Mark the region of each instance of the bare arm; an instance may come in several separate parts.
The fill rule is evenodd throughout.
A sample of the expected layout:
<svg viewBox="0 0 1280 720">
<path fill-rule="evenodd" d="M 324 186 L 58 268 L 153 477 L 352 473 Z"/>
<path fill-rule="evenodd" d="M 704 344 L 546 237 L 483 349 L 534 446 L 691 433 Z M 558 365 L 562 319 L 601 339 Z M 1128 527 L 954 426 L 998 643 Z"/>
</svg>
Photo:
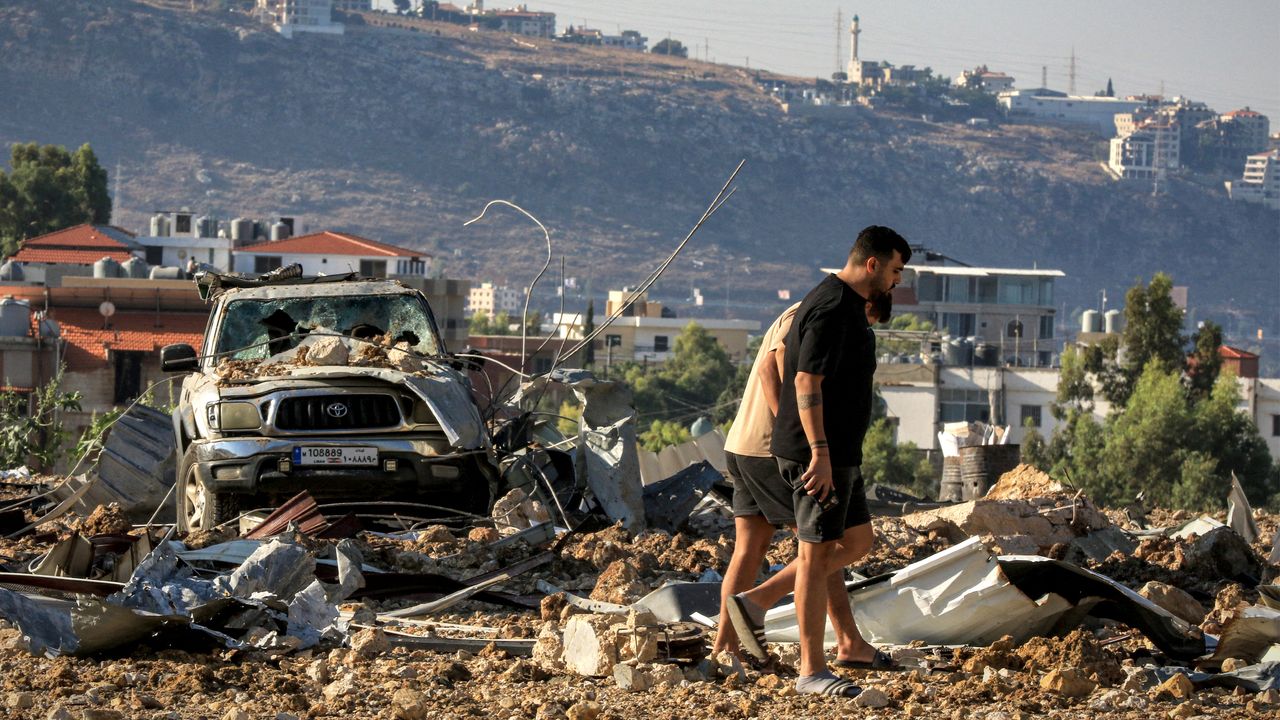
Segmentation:
<svg viewBox="0 0 1280 720">
<path fill-rule="evenodd" d="M 833 486 L 829 453 L 823 418 L 823 401 L 821 385 L 824 376 L 801 372 L 797 372 L 795 380 L 798 414 L 811 450 L 811 459 L 808 470 L 801 476 L 806 482 L 806 490 L 820 501 L 825 499 Z"/>
<path fill-rule="evenodd" d="M 781 389 L 782 367 L 781 362 L 782 350 L 780 345 L 779 350 L 771 352 L 758 366 L 756 371 L 767 404 L 772 415 L 776 418 L 778 411 Z"/>
</svg>

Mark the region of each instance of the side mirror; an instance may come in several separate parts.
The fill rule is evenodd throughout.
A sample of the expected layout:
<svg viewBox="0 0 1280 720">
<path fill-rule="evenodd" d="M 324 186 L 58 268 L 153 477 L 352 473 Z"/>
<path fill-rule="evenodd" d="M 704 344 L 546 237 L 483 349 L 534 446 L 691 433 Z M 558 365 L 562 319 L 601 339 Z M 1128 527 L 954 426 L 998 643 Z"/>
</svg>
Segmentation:
<svg viewBox="0 0 1280 720">
<path fill-rule="evenodd" d="M 187 372 L 197 370 L 199 365 L 196 350 L 190 345 L 183 343 L 164 346 L 161 350 L 161 370 L 165 372 Z"/>
</svg>

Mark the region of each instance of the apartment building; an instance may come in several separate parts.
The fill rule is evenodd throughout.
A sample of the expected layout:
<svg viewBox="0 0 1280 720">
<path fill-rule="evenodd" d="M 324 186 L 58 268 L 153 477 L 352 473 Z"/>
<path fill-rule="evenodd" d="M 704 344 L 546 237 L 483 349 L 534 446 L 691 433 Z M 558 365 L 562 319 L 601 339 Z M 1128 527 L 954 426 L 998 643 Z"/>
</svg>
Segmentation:
<svg viewBox="0 0 1280 720">
<path fill-rule="evenodd" d="M 1247 157 L 1241 180 L 1225 181 L 1226 189 L 1231 200 L 1259 204 L 1271 210 L 1280 210 L 1280 150 L 1272 150 L 1268 152 L 1254 154 Z"/>
</svg>

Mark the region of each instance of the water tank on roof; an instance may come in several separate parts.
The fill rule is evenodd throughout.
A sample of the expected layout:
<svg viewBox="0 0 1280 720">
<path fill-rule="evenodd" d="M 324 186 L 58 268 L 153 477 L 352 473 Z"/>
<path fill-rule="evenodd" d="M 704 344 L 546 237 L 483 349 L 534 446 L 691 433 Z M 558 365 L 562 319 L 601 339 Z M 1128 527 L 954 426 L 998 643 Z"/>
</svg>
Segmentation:
<svg viewBox="0 0 1280 720">
<path fill-rule="evenodd" d="M 1121 332 L 1123 328 L 1123 315 L 1121 311 L 1117 309 L 1110 309 L 1104 315 L 1104 325 L 1106 334 L 1115 334 Z"/>
<path fill-rule="evenodd" d="M 117 278 L 122 276 L 122 269 L 120 263 L 109 257 L 104 257 L 93 264 L 93 278 Z"/>
<path fill-rule="evenodd" d="M 26 337 L 30 335 L 31 310 L 28 301 L 9 298 L 0 299 L 0 337 Z"/>
<path fill-rule="evenodd" d="M 150 218 L 150 236 L 163 237 L 169 236 L 169 220 L 164 214 L 156 214 Z"/>
<path fill-rule="evenodd" d="M 60 325 L 54 320 L 48 317 L 44 317 L 40 319 L 38 326 L 39 328 L 39 336 L 42 338 L 55 338 L 61 336 Z"/>
<path fill-rule="evenodd" d="M 708 418 L 699 416 L 690 427 L 690 433 L 692 437 L 696 438 L 711 432 L 715 427 Z"/>
<path fill-rule="evenodd" d="M 270 238 L 272 242 L 286 239 L 291 236 L 291 229 L 288 224 L 281 222 L 275 222 L 270 229 Z"/>
<path fill-rule="evenodd" d="M 972 365 L 974 350 L 972 341 L 966 338 L 952 338 L 943 343 L 943 361 L 945 365 L 962 367 Z"/>
<path fill-rule="evenodd" d="M 987 343 L 978 343 L 974 349 L 974 364 L 978 366 L 987 367 L 994 367 L 998 365 L 999 357 L 999 346 Z"/>
<path fill-rule="evenodd" d="M 254 238 L 254 225 L 253 221 L 242 217 L 239 217 L 232 220 L 230 224 L 230 235 L 234 244 L 238 245 L 251 243 Z"/>
<path fill-rule="evenodd" d="M 1083 312 L 1081 318 L 1081 331 L 1087 333 L 1096 333 L 1101 332 L 1101 323 L 1098 311 L 1090 309 Z"/>
<path fill-rule="evenodd" d="M 11 260 L 9 260 L 0 265 L 0 280 L 9 281 L 20 281 L 24 279 L 24 274 L 21 265 Z"/>
<path fill-rule="evenodd" d="M 181 268 L 173 266 L 155 266 L 150 268 L 148 277 L 153 280 L 161 279 L 172 280 L 184 279 L 184 272 Z"/>
<path fill-rule="evenodd" d="M 208 216 L 200 216 L 196 218 L 194 226 L 195 232 L 195 237 L 202 238 L 212 238 L 217 236 L 217 221 Z"/>
<path fill-rule="evenodd" d="M 121 276 L 123 277 L 140 279 L 148 277 L 148 266 L 145 260 L 138 257 L 134 256 L 124 262 L 121 267 Z"/>
</svg>

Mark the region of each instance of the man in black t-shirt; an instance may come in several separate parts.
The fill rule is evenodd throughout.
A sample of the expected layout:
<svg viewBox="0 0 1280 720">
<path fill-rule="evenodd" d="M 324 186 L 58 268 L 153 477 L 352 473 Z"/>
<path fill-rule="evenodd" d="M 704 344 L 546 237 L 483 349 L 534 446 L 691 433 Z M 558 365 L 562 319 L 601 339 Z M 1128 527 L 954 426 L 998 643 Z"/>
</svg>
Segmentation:
<svg viewBox="0 0 1280 720">
<path fill-rule="evenodd" d="M 799 543 L 796 565 L 795 601 L 801 644 L 800 675 L 795 686 L 799 692 L 849 696 L 856 695 L 859 688 L 827 671 L 823 648 L 826 608 L 830 592 L 844 592 L 840 574 L 846 564 L 868 552 L 873 534 L 859 470 L 863 438 L 870 421 L 875 364 L 874 339 L 866 320 L 867 301 L 892 290 L 912 252 L 904 239 L 896 232 L 880 225 L 862 229 L 842 270 L 823 279 L 801 302 L 785 342 L 782 389 L 771 447 L 780 469 L 780 492 L 791 494 Z M 748 636 L 762 637 L 764 608 L 752 602 L 751 592 L 735 595 L 729 610 L 739 636 L 749 648 Z M 849 613 L 847 597 L 842 611 Z"/>
</svg>

